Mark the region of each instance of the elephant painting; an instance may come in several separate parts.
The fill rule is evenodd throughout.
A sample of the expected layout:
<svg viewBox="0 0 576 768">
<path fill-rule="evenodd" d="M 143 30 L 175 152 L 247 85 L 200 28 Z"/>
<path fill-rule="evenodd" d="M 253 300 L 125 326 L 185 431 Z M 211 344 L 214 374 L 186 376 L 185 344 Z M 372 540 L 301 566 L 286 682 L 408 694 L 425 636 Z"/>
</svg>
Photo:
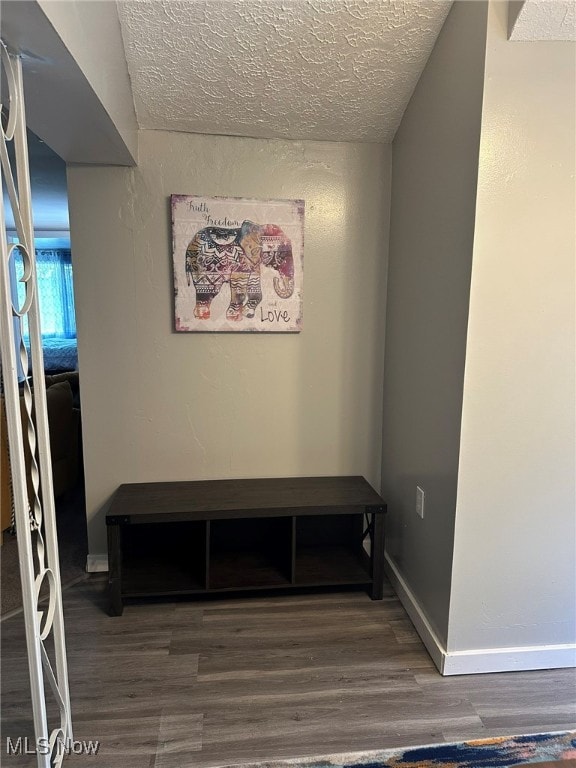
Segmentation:
<svg viewBox="0 0 576 768">
<path fill-rule="evenodd" d="M 274 290 L 281 299 L 288 299 L 294 293 L 294 265 L 291 242 L 280 227 L 271 224 L 261 225 L 245 220 L 240 227 L 233 228 L 214 226 L 208 226 L 196 232 L 186 249 L 185 264 L 186 279 L 189 287 L 193 281 L 196 295 L 194 317 L 200 320 L 210 319 L 211 304 L 226 282 L 230 287 L 230 302 L 226 312 L 226 319 L 230 321 L 241 321 L 245 318 L 253 318 L 262 299 L 261 270 L 263 266 L 273 268 L 278 274 L 273 277 Z"/>
</svg>

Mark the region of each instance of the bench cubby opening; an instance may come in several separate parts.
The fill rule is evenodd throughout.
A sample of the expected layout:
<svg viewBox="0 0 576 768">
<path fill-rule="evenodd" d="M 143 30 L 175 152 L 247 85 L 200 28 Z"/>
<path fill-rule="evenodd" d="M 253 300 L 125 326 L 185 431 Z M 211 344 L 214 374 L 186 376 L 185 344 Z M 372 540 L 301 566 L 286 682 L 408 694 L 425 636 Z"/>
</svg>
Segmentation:
<svg viewBox="0 0 576 768">
<path fill-rule="evenodd" d="M 210 521 L 208 582 L 209 590 L 215 590 L 289 586 L 291 582 L 292 542 L 292 517 L 280 517 L 278 518 L 257 518 L 214 520 Z"/>
<path fill-rule="evenodd" d="M 298 586 L 321 586 L 325 584 L 368 584 L 371 580 L 371 570 L 369 557 L 363 547 L 363 516 L 358 514 L 342 515 L 302 516 L 296 518 L 294 582 Z"/>
<path fill-rule="evenodd" d="M 202 521 L 193 522 L 147 523 L 124 526 L 122 530 L 122 571 L 123 591 L 126 596 L 155 595 L 186 593 L 206 590 L 206 523 Z"/>
</svg>

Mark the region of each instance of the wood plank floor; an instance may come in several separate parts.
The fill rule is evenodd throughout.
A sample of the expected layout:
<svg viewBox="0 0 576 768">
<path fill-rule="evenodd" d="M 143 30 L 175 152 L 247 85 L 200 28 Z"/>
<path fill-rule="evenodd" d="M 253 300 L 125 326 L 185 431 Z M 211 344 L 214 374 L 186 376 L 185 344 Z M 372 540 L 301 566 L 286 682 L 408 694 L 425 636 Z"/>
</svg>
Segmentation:
<svg viewBox="0 0 576 768">
<path fill-rule="evenodd" d="M 213 601 L 128 605 L 122 617 L 110 618 L 106 613 L 105 581 L 93 576 L 65 591 L 64 600 L 75 739 L 101 740 L 98 757 L 70 757 L 65 765 L 91 768 L 206 768 L 239 762 L 405 746 L 489 736 L 576 728 L 576 670 L 555 670 L 441 678 L 391 588 L 387 585 L 383 602 L 373 602 L 362 591 Z M 25 768 L 36 765 L 32 757 L 6 757 L 6 737 L 32 736 L 27 667 L 22 619 L 21 613 L 2 622 L 2 765 Z"/>
</svg>

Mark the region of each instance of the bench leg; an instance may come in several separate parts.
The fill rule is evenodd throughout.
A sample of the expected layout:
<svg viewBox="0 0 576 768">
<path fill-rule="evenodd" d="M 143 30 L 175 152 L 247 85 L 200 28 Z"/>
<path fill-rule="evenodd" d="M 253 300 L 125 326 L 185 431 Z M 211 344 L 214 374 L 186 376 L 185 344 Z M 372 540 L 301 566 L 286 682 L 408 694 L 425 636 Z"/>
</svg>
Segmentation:
<svg viewBox="0 0 576 768">
<path fill-rule="evenodd" d="M 385 541 L 384 514 L 380 513 L 373 513 L 372 563 L 372 574 L 373 582 L 371 592 L 371 596 L 372 600 L 383 600 L 384 565 L 384 545 Z"/>
<path fill-rule="evenodd" d="M 108 556 L 109 576 L 108 580 L 109 592 L 109 616 L 121 616 L 123 612 L 121 581 L 121 533 L 119 525 L 108 525 L 107 531 L 108 543 Z"/>
</svg>

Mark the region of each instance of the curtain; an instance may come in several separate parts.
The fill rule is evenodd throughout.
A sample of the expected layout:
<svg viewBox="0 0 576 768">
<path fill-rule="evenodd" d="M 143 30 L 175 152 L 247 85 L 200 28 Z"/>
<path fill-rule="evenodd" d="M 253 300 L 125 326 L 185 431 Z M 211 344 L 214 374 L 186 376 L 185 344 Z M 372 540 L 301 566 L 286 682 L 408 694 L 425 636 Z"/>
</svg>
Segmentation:
<svg viewBox="0 0 576 768">
<path fill-rule="evenodd" d="M 70 249 L 63 248 L 53 249 L 38 248 L 35 252 L 36 256 L 37 280 L 42 333 L 42 338 L 67 339 L 76 339 L 76 330 L 71 253 Z M 16 253 L 16 271 L 21 275 L 22 267 L 22 254 Z M 19 302 L 23 302 L 25 289 L 23 283 L 18 283 Z M 27 323 L 24 332 L 24 338 L 28 337 Z"/>
</svg>

